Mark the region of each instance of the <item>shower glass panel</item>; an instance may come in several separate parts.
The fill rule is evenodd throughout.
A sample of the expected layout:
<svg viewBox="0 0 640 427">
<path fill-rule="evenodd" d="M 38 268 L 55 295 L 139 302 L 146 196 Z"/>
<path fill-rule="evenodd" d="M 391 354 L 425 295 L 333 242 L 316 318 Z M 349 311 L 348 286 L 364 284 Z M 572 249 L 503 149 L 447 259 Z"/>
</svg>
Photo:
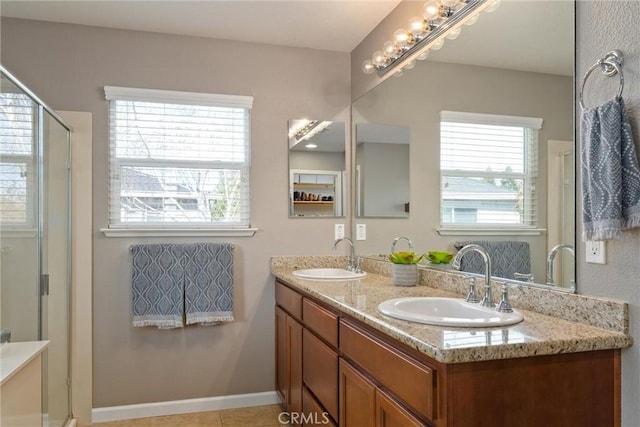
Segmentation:
<svg viewBox="0 0 640 427">
<path fill-rule="evenodd" d="M 42 425 L 46 427 L 63 427 L 70 418 L 70 322 L 70 173 L 68 167 L 70 163 L 70 133 L 68 128 L 32 93 L 2 68 L 0 86 L 0 328 L 11 332 L 11 342 L 49 340 L 49 345 L 43 356 L 42 389 L 43 416 Z"/>
<path fill-rule="evenodd" d="M 69 179 L 67 166 L 69 162 L 69 132 L 45 110 L 42 123 L 44 143 L 42 172 L 44 189 L 41 195 L 43 227 L 41 229 L 41 271 L 44 277 L 45 287 L 42 297 L 41 338 L 50 341 L 45 357 L 45 369 L 43 385 L 44 391 L 43 398 L 44 426 L 59 427 L 64 425 L 69 413 L 69 393 L 67 383 L 69 376 L 69 302 L 70 255 L 68 250 L 70 246 L 69 237 Z"/>
</svg>

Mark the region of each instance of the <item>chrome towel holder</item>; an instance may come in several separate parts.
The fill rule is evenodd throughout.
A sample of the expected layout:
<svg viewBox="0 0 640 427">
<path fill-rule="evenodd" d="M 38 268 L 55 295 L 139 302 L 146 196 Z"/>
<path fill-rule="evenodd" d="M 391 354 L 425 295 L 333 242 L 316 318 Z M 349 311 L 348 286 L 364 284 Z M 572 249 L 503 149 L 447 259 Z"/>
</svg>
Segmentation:
<svg viewBox="0 0 640 427">
<path fill-rule="evenodd" d="M 620 85 L 617 97 L 621 97 L 624 86 L 624 77 L 622 72 L 623 56 L 622 52 L 616 49 L 608 52 L 604 58 L 600 59 L 593 65 L 588 70 L 583 77 L 579 97 L 580 106 L 584 111 L 585 107 L 583 99 L 583 95 L 585 84 L 589 76 L 596 68 L 600 67 L 602 73 L 606 76 L 610 77 L 618 74 L 620 79 Z"/>
</svg>

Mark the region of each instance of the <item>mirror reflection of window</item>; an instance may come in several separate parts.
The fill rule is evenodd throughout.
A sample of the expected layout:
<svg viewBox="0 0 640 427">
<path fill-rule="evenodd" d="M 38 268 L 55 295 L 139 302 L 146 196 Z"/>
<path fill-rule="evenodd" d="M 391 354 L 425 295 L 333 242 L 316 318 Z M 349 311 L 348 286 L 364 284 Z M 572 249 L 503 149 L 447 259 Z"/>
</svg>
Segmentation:
<svg viewBox="0 0 640 427">
<path fill-rule="evenodd" d="M 441 113 L 440 134 L 441 208 L 441 227 L 477 227 L 482 226 L 524 228 L 537 227 L 537 198 L 536 191 L 537 173 L 538 131 L 542 124 L 542 119 L 444 111 Z"/>
<path fill-rule="evenodd" d="M 299 119 L 289 121 L 289 216 L 294 217 L 319 217 L 324 216 L 339 217 L 344 215 L 344 196 L 346 192 L 345 165 L 345 122 L 340 122 L 317 120 Z"/>
</svg>

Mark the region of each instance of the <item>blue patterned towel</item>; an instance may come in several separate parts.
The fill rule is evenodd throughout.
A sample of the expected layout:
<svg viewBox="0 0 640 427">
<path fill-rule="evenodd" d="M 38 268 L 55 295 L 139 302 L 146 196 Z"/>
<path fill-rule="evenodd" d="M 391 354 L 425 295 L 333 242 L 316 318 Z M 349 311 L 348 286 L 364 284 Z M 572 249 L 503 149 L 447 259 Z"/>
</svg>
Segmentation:
<svg viewBox="0 0 640 427">
<path fill-rule="evenodd" d="M 185 271 L 185 311 L 187 324 L 216 324 L 223 322 L 233 321 L 233 245 L 226 243 L 198 243 L 190 245 L 189 254 L 186 260 Z"/>
<path fill-rule="evenodd" d="M 583 241 L 613 239 L 620 238 L 622 230 L 640 226 L 640 171 L 630 123 L 622 99 L 618 97 L 597 107 L 582 110 L 581 123 L 581 161 L 583 200 L 583 230 L 582 237 Z"/>
<path fill-rule="evenodd" d="M 499 277 L 509 279 L 515 279 L 515 273 L 527 274 L 531 274 L 530 247 L 529 242 L 507 241 L 471 241 L 467 242 L 458 242 L 454 243 L 454 248 L 459 249 L 469 244 L 476 244 L 484 248 L 491 260 L 492 267 L 491 276 Z M 484 262 L 479 253 L 471 252 L 465 255 L 461 261 L 461 271 L 483 274 L 485 269 Z"/>
<path fill-rule="evenodd" d="M 150 326 L 156 326 L 162 329 L 178 328 L 183 326 L 184 260 L 184 251 L 176 245 L 172 244 L 131 245 L 132 257 L 132 290 L 133 326 L 137 327 Z"/>
</svg>

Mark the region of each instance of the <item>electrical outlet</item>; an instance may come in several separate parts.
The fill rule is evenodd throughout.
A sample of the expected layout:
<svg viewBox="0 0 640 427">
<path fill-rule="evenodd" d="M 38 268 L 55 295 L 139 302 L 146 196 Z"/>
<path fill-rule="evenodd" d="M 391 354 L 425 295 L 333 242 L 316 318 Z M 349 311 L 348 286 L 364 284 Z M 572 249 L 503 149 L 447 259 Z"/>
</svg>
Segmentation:
<svg viewBox="0 0 640 427">
<path fill-rule="evenodd" d="M 334 238 L 335 240 L 340 239 L 345 237 L 345 225 L 343 224 L 335 224 L 334 231 Z"/>
<path fill-rule="evenodd" d="M 366 224 L 357 224 L 356 229 L 356 240 L 366 240 Z"/>
<path fill-rule="evenodd" d="M 606 264 L 606 250 L 605 241 L 587 241 L 585 244 L 586 259 L 585 259 L 587 263 Z"/>
</svg>

